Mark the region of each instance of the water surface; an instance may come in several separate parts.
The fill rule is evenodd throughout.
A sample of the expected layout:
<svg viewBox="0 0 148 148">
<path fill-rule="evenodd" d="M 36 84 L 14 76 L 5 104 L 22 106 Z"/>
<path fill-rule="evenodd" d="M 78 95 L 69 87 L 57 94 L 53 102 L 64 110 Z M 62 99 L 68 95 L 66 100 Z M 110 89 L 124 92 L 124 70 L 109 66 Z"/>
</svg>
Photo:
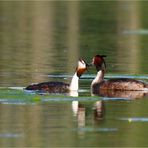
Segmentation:
<svg viewBox="0 0 148 148">
<path fill-rule="evenodd" d="M 36 2 L 20 1 L 7 2 L 1 1 L 0 6 L 0 80 L 0 145 L 3 147 L 78 147 L 107 147 L 124 146 L 122 147 L 148 146 L 147 138 L 148 122 L 148 96 L 140 94 L 134 98 L 124 97 L 91 96 L 90 87 L 91 82 L 96 73 L 95 68 L 91 68 L 80 78 L 80 84 L 79 97 L 72 97 L 67 94 L 41 94 L 24 91 L 24 87 L 32 83 L 47 81 L 60 81 L 69 83 L 76 67 L 77 61 L 80 57 L 84 58 L 87 62 L 91 62 L 93 55 L 100 54 L 106 55 L 107 73 L 104 79 L 117 78 L 132 78 L 148 82 L 148 69 L 147 65 L 148 53 L 147 47 L 148 47 L 147 37 L 148 33 L 147 8 L 148 2 L 132 1 L 95 1 L 91 2 L 87 1 L 52 1 Z"/>
</svg>

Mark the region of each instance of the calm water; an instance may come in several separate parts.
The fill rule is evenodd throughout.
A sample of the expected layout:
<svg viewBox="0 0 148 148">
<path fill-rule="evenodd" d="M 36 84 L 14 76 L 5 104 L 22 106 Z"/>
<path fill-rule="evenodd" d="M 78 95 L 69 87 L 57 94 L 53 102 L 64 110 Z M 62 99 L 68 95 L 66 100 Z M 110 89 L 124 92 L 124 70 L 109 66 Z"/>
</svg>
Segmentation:
<svg viewBox="0 0 148 148">
<path fill-rule="evenodd" d="M 0 88 L 0 145 L 3 147 L 17 147 L 21 146 L 42 147 L 66 147 L 87 146 L 91 147 L 116 146 L 132 147 L 137 146 L 148 146 L 147 136 L 148 124 L 148 97 L 141 94 L 134 93 L 136 99 L 124 97 L 111 97 L 91 96 L 90 89 L 90 84 L 96 73 L 95 69 L 91 68 L 80 80 L 80 86 L 79 97 L 71 97 L 65 94 L 56 95 L 52 94 L 45 94 L 41 95 L 32 93 L 25 92 L 23 88 L 31 83 L 47 81 L 57 81 L 70 82 L 73 73 L 78 59 L 82 57 L 89 63 L 95 54 L 102 54 L 106 55 L 107 70 L 106 79 L 114 77 L 122 77 L 133 78 L 148 82 L 148 48 L 148 43 L 147 39 L 148 33 L 148 28 L 147 11 L 148 2 L 128 1 L 124 2 L 110 1 L 89 2 L 81 1 L 70 2 L 66 1 L 36 2 L 4 2 L 0 1 L 0 7 Z"/>
</svg>

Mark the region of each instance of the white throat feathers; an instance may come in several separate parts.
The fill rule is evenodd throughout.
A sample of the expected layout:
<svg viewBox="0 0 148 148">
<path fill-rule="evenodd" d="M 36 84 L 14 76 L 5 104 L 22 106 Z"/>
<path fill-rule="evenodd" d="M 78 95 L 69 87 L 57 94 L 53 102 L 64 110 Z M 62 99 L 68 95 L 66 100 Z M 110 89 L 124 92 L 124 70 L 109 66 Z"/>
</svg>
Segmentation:
<svg viewBox="0 0 148 148">
<path fill-rule="evenodd" d="M 78 91 L 79 87 L 79 79 L 84 72 L 86 71 L 87 67 L 85 62 L 81 59 L 78 61 L 78 63 L 75 73 L 72 78 L 69 89 L 71 90 L 69 91 L 76 91 L 74 92 Z"/>
<path fill-rule="evenodd" d="M 99 70 L 97 73 L 97 75 L 93 81 L 92 80 L 91 86 L 92 86 L 103 81 L 104 77 L 104 71 L 103 70 Z"/>
<path fill-rule="evenodd" d="M 70 90 L 73 91 L 78 91 L 79 87 L 79 82 L 78 84 L 79 77 L 77 76 L 77 72 L 73 75 L 70 85 Z"/>
</svg>

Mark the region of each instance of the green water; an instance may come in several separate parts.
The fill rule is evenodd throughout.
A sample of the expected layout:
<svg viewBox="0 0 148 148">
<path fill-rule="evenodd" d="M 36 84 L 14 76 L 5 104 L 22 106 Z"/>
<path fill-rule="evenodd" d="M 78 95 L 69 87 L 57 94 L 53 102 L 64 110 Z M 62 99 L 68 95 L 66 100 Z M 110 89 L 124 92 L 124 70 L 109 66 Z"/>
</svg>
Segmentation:
<svg viewBox="0 0 148 148">
<path fill-rule="evenodd" d="M 91 2 L 87 1 L 75 1 L 71 2 L 65 1 L 36 2 L 18 1 L 13 2 L 7 1 L 0 1 L 0 85 L 0 147 L 85 147 L 107 147 L 124 146 L 122 147 L 148 146 L 147 138 L 148 122 L 148 95 L 140 94 L 135 99 L 120 97 L 91 96 L 90 87 L 91 81 L 95 76 L 96 72 L 94 68 L 90 68 L 82 77 L 79 82 L 80 88 L 79 93 L 79 97 L 70 97 L 69 94 L 41 94 L 24 91 L 24 87 L 32 83 L 47 81 L 60 81 L 69 83 L 76 67 L 77 61 L 80 57 L 84 58 L 87 62 L 91 62 L 94 55 L 99 54 L 107 55 L 106 62 L 107 66 L 106 79 L 119 77 L 134 78 L 148 83 L 148 69 L 147 65 L 148 53 L 147 47 L 148 47 L 147 37 L 148 33 L 147 8 L 148 2 L 132 1 L 95 1 Z M 102 117 L 96 117 L 96 108 L 95 104 L 103 101 L 103 107 L 99 108 L 99 115 Z M 74 103 L 79 103 L 79 109 L 75 111 Z"/>
</svg>

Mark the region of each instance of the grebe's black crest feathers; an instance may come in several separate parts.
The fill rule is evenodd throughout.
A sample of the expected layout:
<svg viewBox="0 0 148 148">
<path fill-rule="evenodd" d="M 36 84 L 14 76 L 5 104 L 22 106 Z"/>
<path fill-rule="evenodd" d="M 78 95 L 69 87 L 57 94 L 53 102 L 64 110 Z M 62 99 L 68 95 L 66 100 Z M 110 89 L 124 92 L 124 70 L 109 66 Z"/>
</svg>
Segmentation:
<svg viewBox="0 0 148 148">
<path fill-rule="evenodd" d="M 99 54 L 94 57 L 103 57 L 101 58 L 106 57 L 108 56 L 104 55 L 99 55 Z"/>
</svg>

